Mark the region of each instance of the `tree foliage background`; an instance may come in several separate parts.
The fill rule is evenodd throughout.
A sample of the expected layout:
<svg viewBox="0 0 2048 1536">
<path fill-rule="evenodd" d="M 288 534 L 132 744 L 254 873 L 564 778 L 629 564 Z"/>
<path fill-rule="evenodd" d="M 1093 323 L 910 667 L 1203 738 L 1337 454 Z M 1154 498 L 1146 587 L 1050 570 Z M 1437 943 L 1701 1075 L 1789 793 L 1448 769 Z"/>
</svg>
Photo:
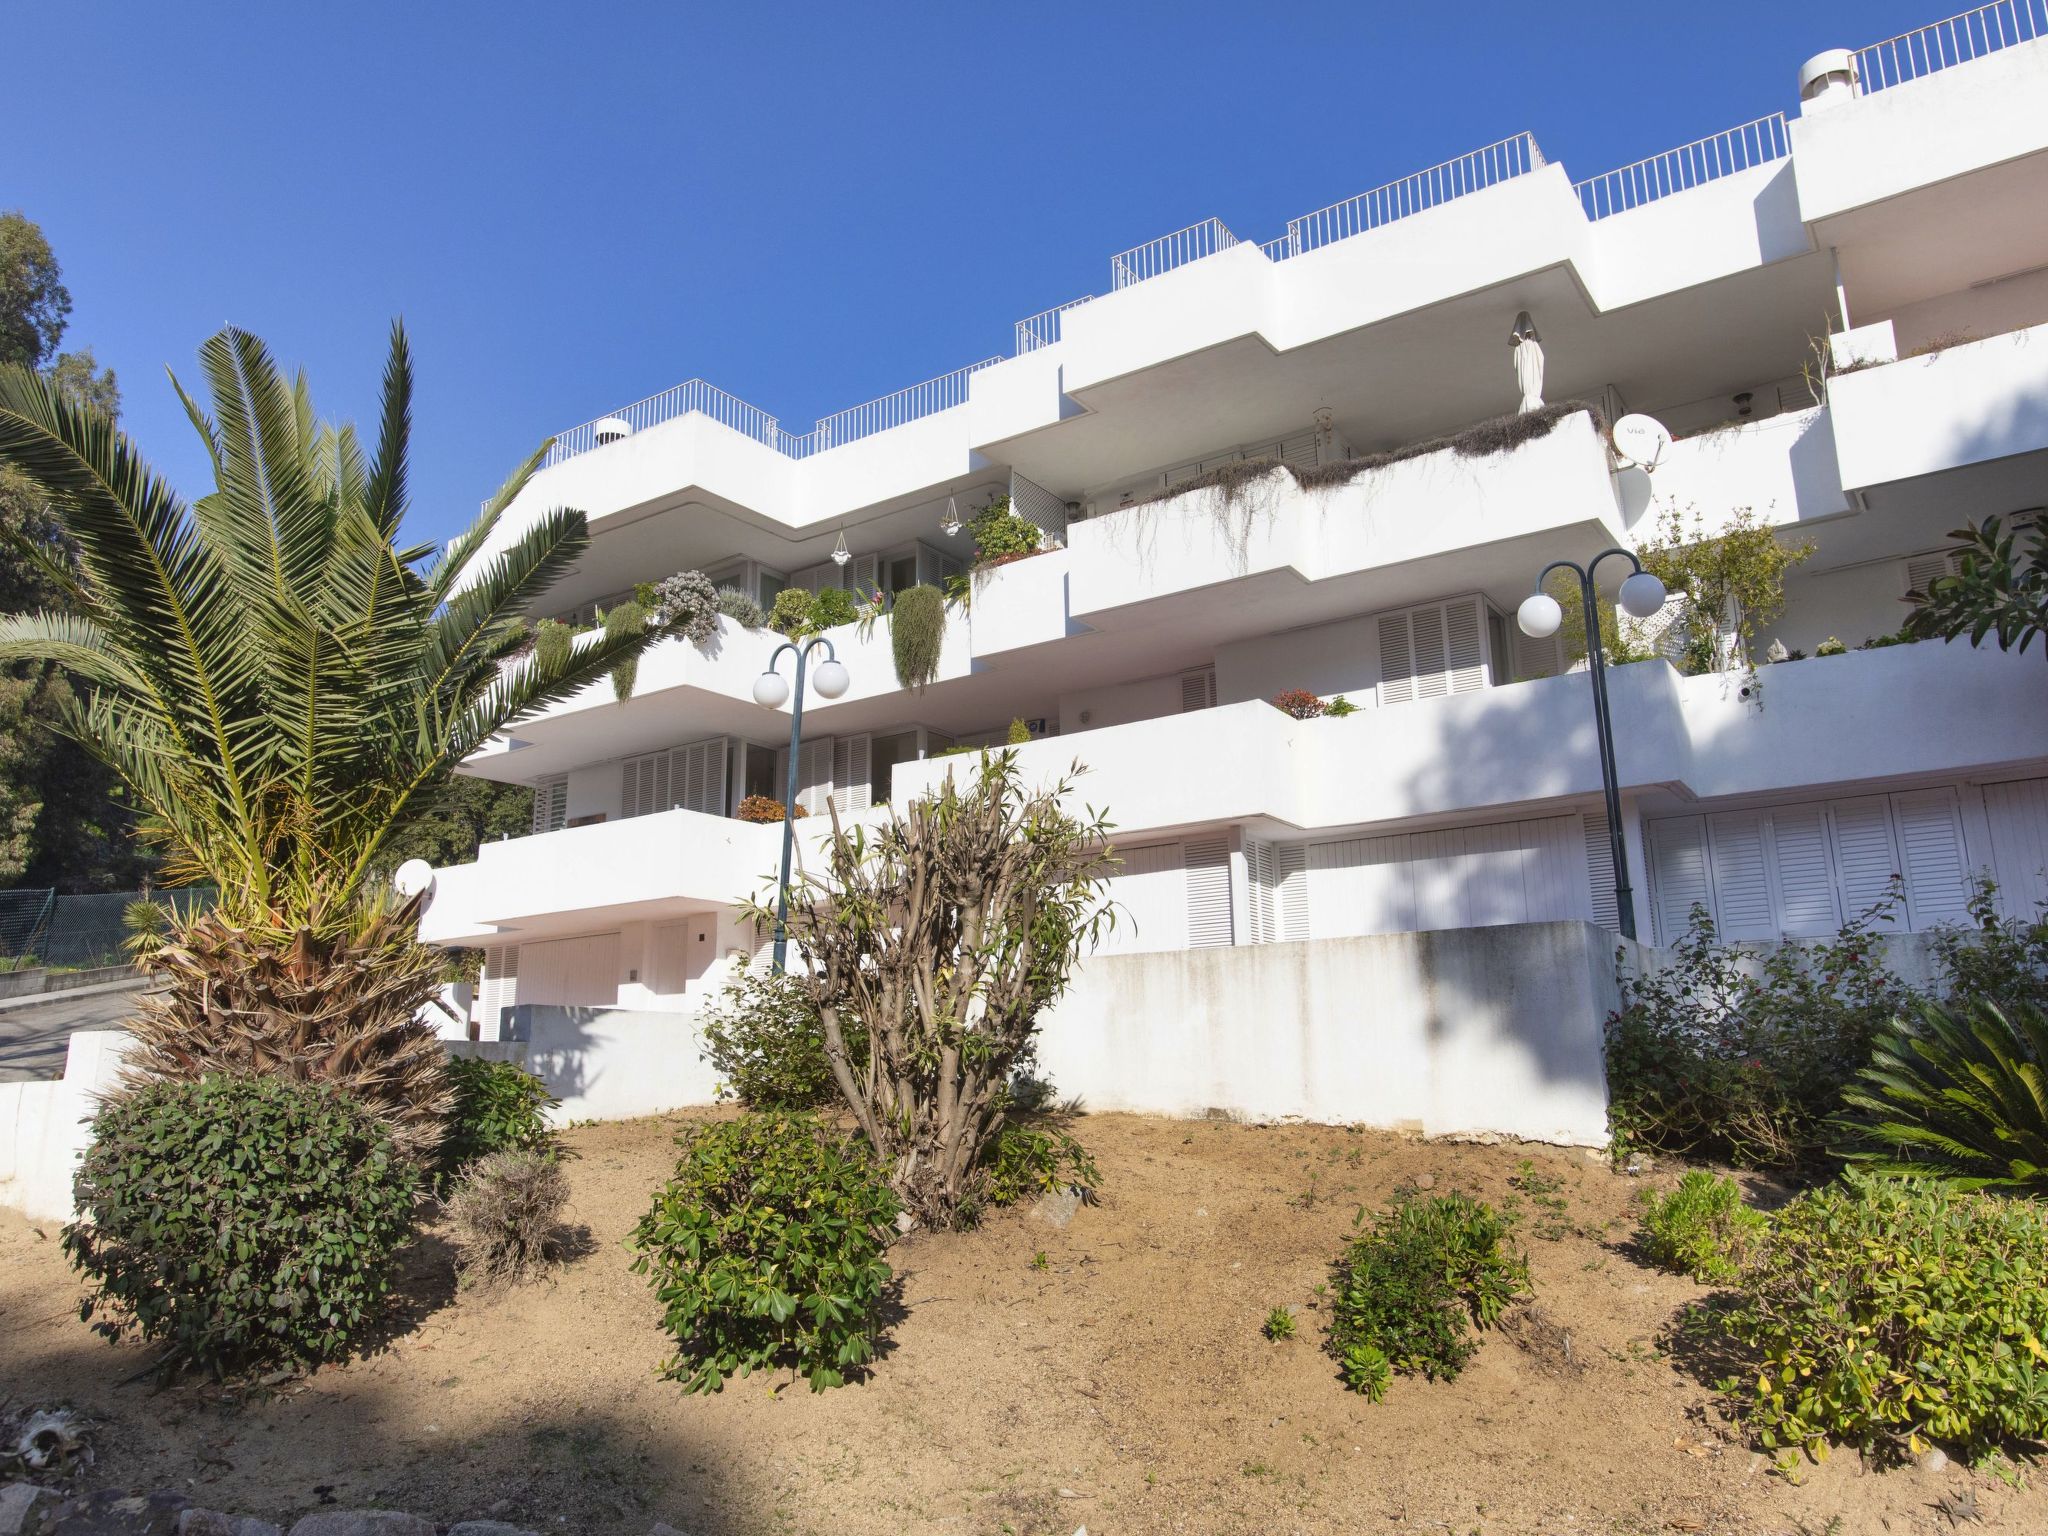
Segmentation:
<svg viewBox="0 0 2048 1536">
<path fill-rule="evenodd" d="M 72 688 L 61 667 L 45 662 L 20 662 L 0 667 L 0 885 L 54 886 L 67 892 L 127 890 L 146 882 L 155 861 L 133 839 L 134 820 L 111 773 L 75 743 L 50 730 Z M 69 393 L 118 415 L 121 395 L 113 371 L 99 368 L 90 348 L 61 353 L 72 302 L 55 255 L 40 228 L 19 211 L 0 212 L 0 360 L 42 370 Z M 0 467 L 0 613 L 62 608 L 62 596 L 26 555 L 26 548 L 38 548 L 68 564 L 71 555 L 40 494 L 18 472 Z"/>
</svg>

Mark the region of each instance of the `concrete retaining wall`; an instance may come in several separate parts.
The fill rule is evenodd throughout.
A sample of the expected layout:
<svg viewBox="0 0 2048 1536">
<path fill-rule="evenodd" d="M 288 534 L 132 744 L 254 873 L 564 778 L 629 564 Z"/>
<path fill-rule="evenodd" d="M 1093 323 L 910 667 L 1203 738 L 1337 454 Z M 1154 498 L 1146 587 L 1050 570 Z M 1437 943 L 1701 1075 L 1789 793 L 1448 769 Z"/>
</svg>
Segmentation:
<svg viewBox="0 0 2048 1536">
<path fill-rule="evenodd" d="M 513 1061 L 539 1076 L 561 1102 L 553 1117 L 556 1123 L 631 1118 L 715 1102 L 719 1078 L 703 1055 L 696 1014 L 520 1004 L 508 1011 L 508 1038 L 494 1041 L 446 1040 L 450 1055 Z"/>
<path fill-rule="evenodd" d="M 15 1208 L 33 1218 L 60 1221 L 71 1219 L 73 1174 L 90 1138 L 90 1123 L 101 1095 L 114 1087 L 130 1038 L 124 1030 L 76 1031 L 69 1038 L 64 1077 L 55 1080 L 0 1082 L 0 1205 Z"/>
</svg>

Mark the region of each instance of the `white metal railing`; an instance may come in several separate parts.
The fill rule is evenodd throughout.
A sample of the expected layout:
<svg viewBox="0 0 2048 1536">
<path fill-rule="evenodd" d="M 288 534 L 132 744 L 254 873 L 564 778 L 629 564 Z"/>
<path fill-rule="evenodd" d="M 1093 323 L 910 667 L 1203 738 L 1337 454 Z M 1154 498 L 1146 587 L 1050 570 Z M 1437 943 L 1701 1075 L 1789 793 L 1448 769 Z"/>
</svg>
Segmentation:
<svg viewBox="0 0 2048 1536">
<path fill-rule="evenodd" d="M 1120 290 L 1235 246 L 1240 240 L 1219 219 L 1210 218 L 1111 257 L 1113 289 Z"/>
<path fill-rule="evenodd" d="M 1038 314 L 1016 322 L 1014 355 L 1018 356 L 1058 342 L 1061 338 L 1064 314 L 1091 301 L 1095 296 L 1091 294 L 1048 309 Z"/>
<path fill-rule="evenodd" d="M 2048 0 L 2002 0 L 1854 51 L 1861 90 L 1867 94 L 1963 63 L 2017 44 L 2048 36 Z"/>
<path fill-rule="evenodd" d="M 615 419 L 624 420 L 634 433 L 695 411 L 702 413 L 728 427 L 781 452 L 789 438 L 772 415 L 700 379 L 693 379 L 556 435 L 545 462 L 550 465 L 598 447 L 597 427 Z"/>
<path fill-rule="evenodd" d="M 1273 260 L 1283 260 L 1390 223 L 1539 168 L 1546 162 L 1531 133 L 1521 133 L 1290 221 L 1286 236 L 1261 246 Z"/>
<path fill-rule="evenodd" d="M 1786 158 L 1789 148 L 1784 114 L 1775 113 L 1574 184 L 1588 219 L 1597 220 L 1749 168 Z"/>
<path fill-rule="evenodd" d="M 796 458 L 848 443 L 965 403 L 972 374 L 1005 360 L 999 356 L 987 358 L 941 376 L 820 419 L 810 434 L 800 439 L 790 439 L 786 451 Z"/>
</svg>

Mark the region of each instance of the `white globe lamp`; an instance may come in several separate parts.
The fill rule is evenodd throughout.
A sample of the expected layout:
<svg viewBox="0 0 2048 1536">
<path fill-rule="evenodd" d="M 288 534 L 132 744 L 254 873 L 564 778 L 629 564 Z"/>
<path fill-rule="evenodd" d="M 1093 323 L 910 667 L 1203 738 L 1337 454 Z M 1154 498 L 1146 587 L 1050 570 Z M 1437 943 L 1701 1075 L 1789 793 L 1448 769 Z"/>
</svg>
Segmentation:
<svg viewBox="0 0 2048 1536">
<path fill-rule="evenodd" d="M 1557 633 L 1562 623 L 1563 614 L 1560 604 L 1547 593 L 1537 592 L 1524 599 L 1518 610 L 1518 624 L 1522 632 L 1534 638 L 1546 638 Z"/>
<path fill-rule="evenodd" d="M 782 707 L 789 697 L 789 684 L 780 674 L 771 670 L 760 674 L 753 685 L 753 696 L 756 703 L 764 708 L 775 709 Z"/>
<path fill-rule="evenodd" d="M 1624 580 L 1619 590 L 1620 606 L 1630 615 L 1639 619 L 1646 619 L 1658 613 L 1666 602 L 1666 588 L 1658 577 L 1647 571 L 1639 571 Z"/>
<path fill-rule="evenodd" d="M 835 659 L 829 659 L 818 667 L 813 676 L 814 685 L 821 696 L 829 700 L 839 698 L 847 692 L 850 685 L 850 676 L 847 668 Z"/>
</svg>

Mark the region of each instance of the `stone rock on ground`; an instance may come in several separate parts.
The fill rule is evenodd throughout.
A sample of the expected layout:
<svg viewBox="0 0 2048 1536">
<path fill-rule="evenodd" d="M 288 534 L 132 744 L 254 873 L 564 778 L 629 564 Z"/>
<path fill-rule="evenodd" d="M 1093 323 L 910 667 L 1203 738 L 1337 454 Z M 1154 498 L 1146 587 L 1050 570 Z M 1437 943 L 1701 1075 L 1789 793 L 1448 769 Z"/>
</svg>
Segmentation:
<svg viewBox="0 0 2048 1536">
<path fill-rule="evenodd" d="M 436 1527 L 430 1522 L 408 1513 L 383 1510 L 346 1511 L 318 1511 L 299 1519 L 291 1529 L 291 1536 L 436 1536 Z"/>
<path fill-rule="evenodd" d="M 279 1525 L 250 1516 L 239 1516 L 202 1508 L 188 1508 L 182 1512 L 176 1536 L 283 1536 L 283 1530 Z"/>
<path fill-rule="evenodd" d="M 191 1501 L 168 1490 L 147 1495 L 129 1495 L 116 1490 L 102 1490 L 33 1504 L 19 1526 L 19 1536 L 176 1536 L 181 1515 Z"/>
<path fill-rule="evenodd" d="M 447 1536 L 538 1536 L 537 1532 L 521 1528 L 508 1523 L 494 1520 L 460 1522 L 448 1528 Z"/>
<path fill-rule="evenodd" d="M 1045 1194 L 1034 1207 L 1034 1216 L 1057 1228 L 1064 1228 L 1069 1224 L 1080 1207 L 1081 1201 L 1078 1191 L 1070 1187 Z"/>
<path fill-rule="evenodd" d="M 27 1482 L 10 1482 L 0 1486 L 0 1536 L 18 1536 L 29 1527 L 30 1514 L 40 1506 L 46 1507 L 57 1497 L 48 1490 Z"/>
</svg>

